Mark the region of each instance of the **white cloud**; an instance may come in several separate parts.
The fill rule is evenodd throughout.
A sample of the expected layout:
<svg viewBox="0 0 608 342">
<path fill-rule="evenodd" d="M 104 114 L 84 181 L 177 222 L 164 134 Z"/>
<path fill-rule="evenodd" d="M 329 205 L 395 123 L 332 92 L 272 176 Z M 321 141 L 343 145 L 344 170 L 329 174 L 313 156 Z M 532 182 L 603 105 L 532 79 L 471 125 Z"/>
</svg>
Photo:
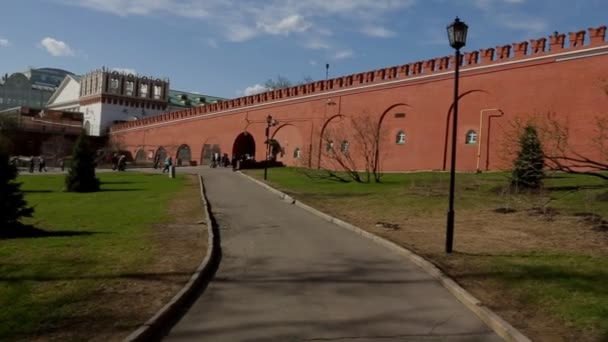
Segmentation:
<svg viewBox="0 0 608 342">
<path fill-rule="evenodd" d="M 511 5 L 522 4 L 527 0 L 473 0 L 473 4 L 478 8 L 484 10 L 489 10 L 496 6 L 499 6 L 504 4 Z"/>
<path fill-rule="evenodd" d="M 137 74 L 136 70 L 131 68 L 126 68 L 115 67 L 111 68 L 112 71 L 116 71 L 120 73 L 130 74 L 137 75 Z"/>
<path fill-rule="evenodd" d="M 207 45 L 212 48 L 218 48 L 218 44 L 216 40 L 212 38 L 208 38 L 206 41 Z"/>
<path fill-rule="evenodd" d="M 372 37 L 385 38 L 395 36 L 395 32 L 383 27 L 377 26 L 367 26 L 362 29 L 361 32 L 367 35 Z"/>
<path fill-rule="evenodd" d="M 259 34 L 255 30 L 250 28 L 246 26 L 238 25 L 227 26 L 225 33 L 229 41 L 236 42 L 242 42 L 253 38 Z"/>
<path fill-rule="evenodd" d="M 307 33 L 311 36 L 328 36 L 333 32 L 324 23 L 331 22 L 331 28 L 355 31 L 362 26 L 369 26 L 385 15 L 411 6 L 418 0 L 269 0 L 244 3 L 238 0 L 72 0 L 62 0 L 63 3 L 75 6 L 79 6 L 120 16 L 137 15 L 141 16 L 164 15 L 193 18 L 205 21 L 215 26 L 228 41 L 241 42 L 263 35 L 286 35 Z M 371 34 L 384 37 L 391 34 L 390 30 L 376 28 Z"/>
<path fill-rule="evenodd" d="M 333 59 L 343 59 L 352 58 L 354 54 L 352 50 L 342 50 L 337 52 L 333 55 Z"/>
<path fill-rule="evenodd" d="M 260 28 L 263 32 L 273 35 L 288 35 L 292 32 L 303 32 L 307 30 L 311 27 L 311 24 L 306 21 L 302 16 L 298 15 L 291 15 L 282 19 L 277 22 L 271 23 L 267 23 L 259 22 L 256 27 Z"/>
<path fill-rule="evenodd" d="M 253 95 L 261 93 L 268 91 L 268 88 L 260 84 L 255 84 L 255 85 L 247 87 L 243 92 L 238 91 L 237 94 L 241 94 L 245 96 Z"/>
<path fill-rule="evenodd" d="M 40 44 L 47 50 L 47 52 L 53 56 L 73 56 L 74 52 L 70 46 L 66 43 L 62 41 L 49 37 L 45 37 L 45 38 L 41 40 Z"/>
<path fill-rule="evenodd" d="M 305 42 L 303 46 L 306 48 L 315 50 L 320 49 L 329 49 L 330 47 L 329 43 L 326 42 L 318 38 L 312 38 Z"/>
<path fill-rule="evenodd" d="M 527 20 L 523 18 L 519 19 L 507 18 L 498 22 L 503 26 L 509 28 L 509 29 L 520 30 L 532 33 L 537 33 L 545 31 L 548 29 L 548 25 L 546 21 L 538 18 L 531 18 Z"/>
<path fill-rule="evenodd" d="M 0 39 L 0 47 L 7 47 L 11 44 L 10 43 L 7 39 L 1 38 Z"/>
</svg>

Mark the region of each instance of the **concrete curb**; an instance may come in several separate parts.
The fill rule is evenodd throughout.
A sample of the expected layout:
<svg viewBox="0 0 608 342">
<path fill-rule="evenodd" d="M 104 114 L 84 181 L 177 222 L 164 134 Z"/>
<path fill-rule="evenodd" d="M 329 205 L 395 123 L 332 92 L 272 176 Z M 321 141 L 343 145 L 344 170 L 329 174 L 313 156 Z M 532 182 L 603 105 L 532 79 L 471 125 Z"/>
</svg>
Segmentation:
<svg viewBox="0 0 608 342">
<path fill-rule="evenodd" d="M 183 288 L 152 317 L 136 330 L 126 337 L 123 341 L 139 341 L 160 340 L 160 336 L 164 330 L 168 329 L 174 321 L 181 308 L 186 302 L 188 298 L 199 290 L 201 285 L 213 276 L 219 252 L 217 244 L 218 240 L 213 225 L 210 212 L 210 208 L 206 197 L 202 175 L 199 174 L 200 191 L 208 234 L 208 244 L 206 254 L 204 258 Z"/>
<path fill-rule="evenodd" d="M 414 253 L 408 249 L 339 219 L 331 216 L 311 207 L 272 187 L 265 183 L 243 173 L 239 171 L 240 174 L 268 190 L 287 202 L 293 204 L 338 226 L 349 230 L 373 241 L 405 257 L 425 271 L 438 281 L 461 302 L 474 313 L 499 336 L 507 341 L 526 342 L 532 341 L 524 335 L 518 330 L 484 305 L 476 298 L 459 285 L 428 260 Z"/>
</svg>

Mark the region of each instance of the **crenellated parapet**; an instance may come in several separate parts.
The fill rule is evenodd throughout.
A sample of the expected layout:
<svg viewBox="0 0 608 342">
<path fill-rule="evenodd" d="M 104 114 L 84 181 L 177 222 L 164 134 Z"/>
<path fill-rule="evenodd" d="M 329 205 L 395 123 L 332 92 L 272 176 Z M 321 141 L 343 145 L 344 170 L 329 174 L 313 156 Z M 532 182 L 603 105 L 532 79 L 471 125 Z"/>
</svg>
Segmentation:
<svg viewBox="0 0 608 342">
<path fill-rule="evenodd" d="M 391 82 L 413 80 L 421 77 L 446 75 L 454 70 L 455 62 L 455 56 L 445 56 L 384 68 L 358 73 L 281 89 L 272 90 L 259 94 L 242 97 L 182 111 L 164 114 L 159 116 L 118 124 L 112 127 L 113 131 L 131 128 L 197 116 L 224 112 L 250 106 L 261 105 L 283 100 L 306 96 L 322 95 L 328 92 L 349 89 L 371 84 L 381 84 Z M 586 30 L 566 33 L 555 32 L 548 37 L 544 37 L 472 51 L 464 52 L 459 62 L 464 71 L 468 69 L 473 69 L 483 66 L 490 66 L 499 68 L 502 64 L 544 58 L 549 58 L 554 55 L 573 53 L 582 50 L 608 46 L 606 39 L 606 25 Z"/>
</svg>

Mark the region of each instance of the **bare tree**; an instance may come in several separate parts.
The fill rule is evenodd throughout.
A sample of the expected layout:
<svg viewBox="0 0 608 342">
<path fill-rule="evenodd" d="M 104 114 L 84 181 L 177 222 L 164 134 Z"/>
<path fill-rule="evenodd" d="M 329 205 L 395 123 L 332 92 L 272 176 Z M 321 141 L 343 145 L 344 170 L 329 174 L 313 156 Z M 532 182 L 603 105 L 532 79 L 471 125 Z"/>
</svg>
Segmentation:
<svg viewBox="0 0 608 342">
<path fill-rule="evenodd" d="M 567 122 L 561 122 L 552 115 L 548 115 L 540 124 L 540 130 L 543 134 L 543 144 L 545 148 L 545 164 L 548 169 L 555 171 L 560 171 L 575 174 L 582 174 L 594 176 L 608 181 L 608 174 L 602 173 L 608 171 L 608 119 L 604 117 L 595 117 L 595 131 L 590 138 L 590 144 L 586 146 L 579 144 L 576 146 L 571 143 L 571 131 Z M 585 149 L 584 153 L 581 149 Z"/>
<path fill-rule="evenodd" d="M 374 182 L 380 182 L 382 176 L 381 167 L 382 156 L 381 143 L 385 130 L 380 128 L 376 118 L 365 112 L 363 115 L 347 120 L 344 124 L 337 127 L 331 127 L 326 130 L 322 139 L 325 143 L 326 148 L 321 151 L 324 158 L 327 162 L 327 167 L 324 168 L 325 172 L 333 178 L 339 178 L 339 174 L 334 171 L 342 171 L 351 179 L 357 182 L 370 182 L 373 176 Z"/>
<path fill-rule="evenodd" d="M 503 128 L 504 135 L 499 154 L 505 161 L 511 161 L 517 153 L 517 137 L 524 127 L 531 125 L 537 129 L 541 142 L 545 161 L 544 166 L 548 171 L 557 171 L 575 174 L 586 174 L 608 180 L 608 175 L 604 172 L 608 171 L 608 119 L 603 117 L 595 117 L 595 130 L 583 140 L 579 139 L 573 144 L 572 137 L 574 133 L 568 119 L 559 120 L 553 112 L 545 114 L 536 114 L 528 118 L 516 118 Z"/>
<path fill-rule="evenodd" d="M 62 135 L 53 135 L 48 139 L 41 144 L 41 152 L 43 155 L 52 156 L 53 159 L 61 158 L 67 155 L 71 155 L 72 144 L 69 139 Z"/>
<path fill-rule="evenodd" d="M 280 75 L 277 75 L 276 79 L 269 79 L 264 83 L 264 87 L 269 90 L 276 90 L 291 87 L 292 85 L 291 81 L 285 77 Z"/>
</svg>

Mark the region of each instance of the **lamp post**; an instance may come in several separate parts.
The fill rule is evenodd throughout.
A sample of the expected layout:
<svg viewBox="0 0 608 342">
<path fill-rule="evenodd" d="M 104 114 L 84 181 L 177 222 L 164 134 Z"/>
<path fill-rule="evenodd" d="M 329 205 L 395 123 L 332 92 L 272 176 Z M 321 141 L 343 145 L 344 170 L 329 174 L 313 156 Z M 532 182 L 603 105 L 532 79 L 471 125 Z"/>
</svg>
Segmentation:
<svg viewBox="0 0 608 342">
<path fill-rule="evenodd" d="M 460 48 L 465 47 L 467 34 L 468 26 L 457 17 L 455 21 L 447 27 L 447 30 L 450 46 L 455 49 L 454 98 L 452 142 L 450 177 L 449 200 L 449 207 L 447 215 L 446 244 L 446 253 L 451 253 L 453 249 L 454 221 L 454 201 L 455 179 L 456 146 L 457 142 L 458 98 L 459 93 L 458 88 L 459 74 L 460 58 Z"/>
<path fill-rule="evenodd" d="M 271 149 L 270 144 L 270 129 L 272 126 L 276 126 L 279 122 L 275 119 L 273 119 L 272 115 L 268 115 L 266 118 L 267 126 L 265 131 L 266 137 L 266 142 L 267 146 L 266 151 L 266 156 L 264 166 L 264 180 L 267 180 L 267 170 L 269 161 L 269 157 Z"/>
</svg>

